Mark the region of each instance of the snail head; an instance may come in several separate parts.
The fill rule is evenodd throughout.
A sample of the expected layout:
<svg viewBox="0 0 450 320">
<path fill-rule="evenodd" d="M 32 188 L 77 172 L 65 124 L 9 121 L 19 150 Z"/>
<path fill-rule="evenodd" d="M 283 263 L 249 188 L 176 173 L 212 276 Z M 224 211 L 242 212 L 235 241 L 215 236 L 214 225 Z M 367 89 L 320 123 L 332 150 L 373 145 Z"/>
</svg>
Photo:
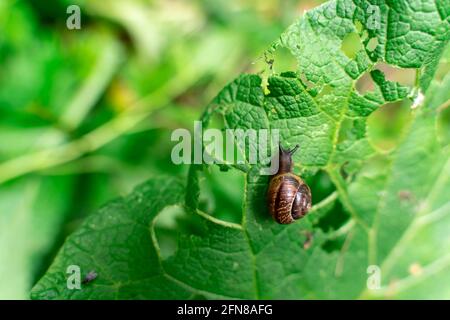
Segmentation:
<svg viewBox="0 0 450 320">
<path fill-rule="evenodd" d="M 298 144 L 293 148 L 290 150 L 284 149 L 280 143 L 279 148 L 279 169 L 278 174 L 282 173 L 291 172 L 293 168 L 293 166 L 292 155 L 299 149 L 299 145 Z"/>
</svg>

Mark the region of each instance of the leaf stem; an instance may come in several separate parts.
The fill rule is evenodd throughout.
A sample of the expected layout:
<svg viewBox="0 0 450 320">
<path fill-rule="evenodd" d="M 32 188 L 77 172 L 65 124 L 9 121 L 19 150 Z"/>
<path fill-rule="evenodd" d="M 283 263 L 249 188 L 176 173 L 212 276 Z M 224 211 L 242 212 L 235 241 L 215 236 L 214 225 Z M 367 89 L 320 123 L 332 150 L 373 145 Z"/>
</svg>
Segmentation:
<svg viewBox="0 0 450 320">
<path fill-rule="evenodd" d="M 198 214 L 198 215 L 211 222 L 222 226 L 224 227 L 236 229 L 242 231 L 243 229 L 241 225 L 235 223 L 229 222 L 222 220 L 216 218 L 198 209 L 197 208 L 195 212 Z"/>
<path fill-rule="evenodd" d="M 327 235 L 327 238 L 332 240 L 346 234 L 354 227 L 356 222 L 355 221 L 354 219 L 351 219 L 343 225 L 338 229 L 332 232 Z"/>
<path fill-rule="evenodd" d="M 339 198 L 343 205 L 357 223 L 362 226 L 364 230 L 368 233 L 370 228 L 368 226 L 359 216 L 357 212 L 351 203 L 348 193 L 347 188 L 343 179 L 336 168 L 327 168 L 327 171 L 330 177 L 338 192 Z"/>
</svg>

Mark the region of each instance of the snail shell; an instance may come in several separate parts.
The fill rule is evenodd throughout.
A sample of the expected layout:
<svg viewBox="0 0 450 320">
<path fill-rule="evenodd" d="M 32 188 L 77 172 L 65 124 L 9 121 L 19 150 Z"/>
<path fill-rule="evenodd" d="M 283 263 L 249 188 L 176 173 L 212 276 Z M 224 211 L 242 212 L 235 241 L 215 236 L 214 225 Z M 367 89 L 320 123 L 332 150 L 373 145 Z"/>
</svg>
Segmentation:
<svg viewBox="0 0 450 320">
<path fill-rule="evenodd" d="M 298 148 L 298 145 L 291 150 L 284 150 L 280 145 L 279 166 L 279 171 L 271 178 L 268 191 L 268 204 L 270 213 L 277 222 L 281 224 L 289 224 L 305 216 L 311 207 L 311 191 L 307 184 L 299 177 L 292 173 L 293 164 L 292 160 L 292 156 Z"/>
</svg>

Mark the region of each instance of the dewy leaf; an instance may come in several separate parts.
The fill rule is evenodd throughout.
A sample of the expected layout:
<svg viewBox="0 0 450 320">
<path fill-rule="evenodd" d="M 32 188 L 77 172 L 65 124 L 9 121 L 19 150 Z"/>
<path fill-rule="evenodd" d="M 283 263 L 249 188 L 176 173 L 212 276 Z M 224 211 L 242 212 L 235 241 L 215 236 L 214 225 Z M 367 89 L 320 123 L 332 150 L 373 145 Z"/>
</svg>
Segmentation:
<svg viewBox="0 0 450 320">
<path fill-rule="evenodd" d="M 266 209 L 267 176 L 260 176 L 257 166 L 234 167 L 245 172 L 246 184 L 242 223 L 238 225 L 218 220 L 197 209 L 199 189 L 198 181 L 202 165 L 191 166 L 187 193 L 176 179 L 153 179 L 125 198 L 112 203 L 87 219 L 83 226 L 69 238 L 46 275 L 33 289 L 32 298 L 205 298 L 281 299 L 316 298 L 425 297 L 450 298 L 449 288 L 442 285 L 449 281 L 450 253 L 449 150 L 438 143 L 435 126 L 439 106 L 449 99 L 449 76 L 441 83 L 431 81 L 442 52 L 449 39 L 450 3 L 430 0 L 414 1 L 379 1 L 376 6 L 366 1 L 339 0 L 329 2 L 307 13 L 284 33 L 271 50 L 281 46 L 288 48 L 298 62 L 298 70 L 268 77 L 265 89 L 260 75 L 242 75 L 223 89 L 202 116 L 203 127 L 207 127 L 212 117 L 222 117 L 224 128 L 243 129 L 279 129 L 284 147 L 300 144 L 300 152 L 295 154 L 296 173 L 321 170 L 329 175 L 336 191 L 314 206 L 309 214 L 299 222 L 289 225 L 278 225 L 272 219 Z M 419 90 L 427 96 L 424 105 L 413 111 L 413 120 L 402 141 L 392 154 L 381 155 L 373 148 L 366 134 L 366 118 L 383 104 L 414 96 Z M 183 205 L 191 215 L 199 220 L 200 231 L 190 235 L 180 230 L 178 250 L 166 260 L 161 259 L 153 226 L 156 217 L 166 206 Z M 376 68 L 379 61 L 399 67 L 417 69 L 416 88 L 411 88 L 390 81 Z M 316 214 L 333 209 L 335 203 L 340 203 L 349 215 L 336 230 L 325 231 L 318 227 Z M 98 273 L 98 278 L 76 290 L 67 289 L 68 265 L 79 265 L 84 275 L 93 270 Z M 360 37 L 361 49 L 350 58 L 341 49 L 343 39 L 354 32 Z M 356 80 L 369 73 L 375 84 L 375 90 L 362 94 L 356 90 Z M 358 169 L 348 180 L 341 175 L 342 167 L 349 164 Z M 383 160 L 383 166 L 372 166 L 374 154 Z M 377 275 L 381 286 L 368 286 Z"/>
</svg>

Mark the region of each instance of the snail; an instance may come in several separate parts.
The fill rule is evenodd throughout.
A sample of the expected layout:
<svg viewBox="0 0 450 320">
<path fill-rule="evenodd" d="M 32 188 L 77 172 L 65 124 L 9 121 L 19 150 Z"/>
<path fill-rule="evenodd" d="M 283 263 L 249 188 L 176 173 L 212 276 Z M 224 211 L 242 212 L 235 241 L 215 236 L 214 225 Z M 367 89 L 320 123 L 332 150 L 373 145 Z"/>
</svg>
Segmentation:
<svg viewBox="0 0 450 320">
<path fill-rule="evenodd" d="M 299 177 L 292 173 L 293 166 L 292 155 L 296 152 L 300 145 L 296 145 L 292 150 L 285 150 L 279 145 L 279 168 L 277 173 L 273 176 L 271 178 L 268 190 L 268 205 L 270 213 L 277 222 L 281 224 L 289 224 L 305 216 L 311 207 L 311 191 L 307 184 Z"/>
</svg>

